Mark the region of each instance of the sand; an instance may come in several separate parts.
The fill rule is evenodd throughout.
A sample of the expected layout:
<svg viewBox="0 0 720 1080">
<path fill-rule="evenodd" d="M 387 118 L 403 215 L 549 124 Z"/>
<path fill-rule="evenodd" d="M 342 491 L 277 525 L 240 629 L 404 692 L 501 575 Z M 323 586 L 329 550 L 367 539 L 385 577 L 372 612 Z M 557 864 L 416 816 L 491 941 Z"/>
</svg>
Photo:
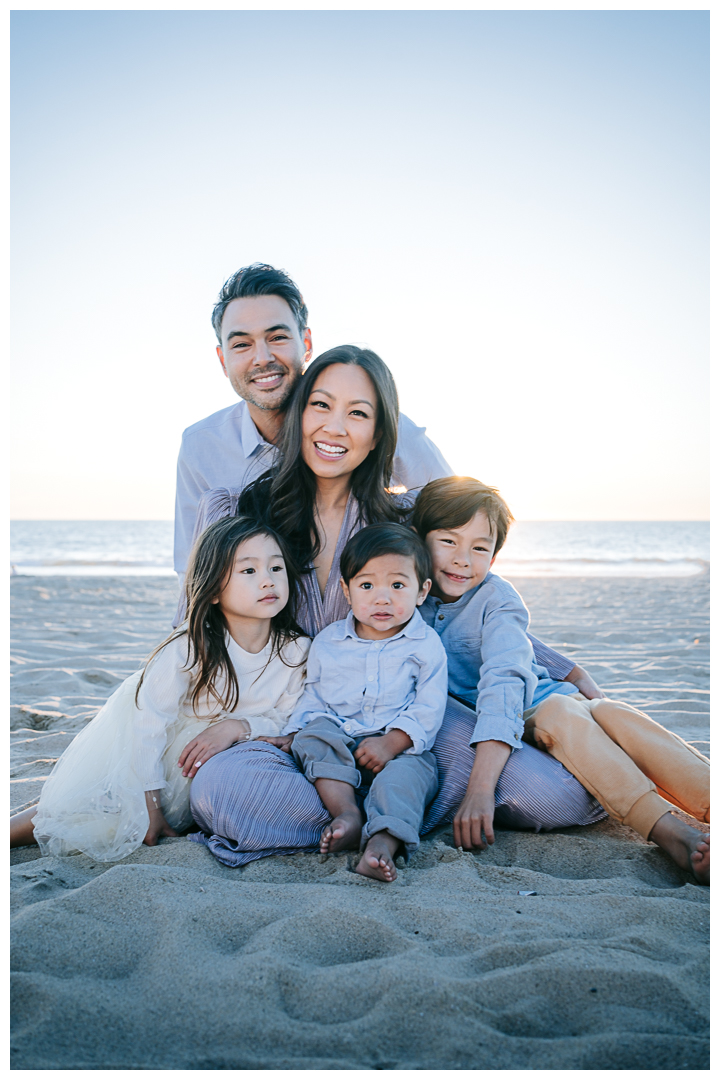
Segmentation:
<svg viewBox="0 0 720 1080">
<path fill-rule="evenodd" d="M 182 838 L 140 850 L 119 864 L 98 864 L 83 856 L 45 860 L 34 847 L 11 851 L 13 926 L 13 1067 L 20 1069 L 444 1069 L 708 1069 L 708 893 L 658 849 L 623 826 L 605 823 L 546 834 L 500 831 L 494 848 L 478 854 L 456 852 L 447 826 L 435 831 L 390 887 L 350 873 L 347 856 L 294 855 L 263 859 L 239 871 L 223 867 L 205 849 Z M 174 609 L 175 587 L 171 579 L 15 578 L 13 584 L 12 806 L 32 805 L 54 759 L 164 634 Z M 697 579 L 517 579 L 538 635 L 576 657 L 613 694 L 637 705 L 708 752 L 708 581 Z"/>
</svg>

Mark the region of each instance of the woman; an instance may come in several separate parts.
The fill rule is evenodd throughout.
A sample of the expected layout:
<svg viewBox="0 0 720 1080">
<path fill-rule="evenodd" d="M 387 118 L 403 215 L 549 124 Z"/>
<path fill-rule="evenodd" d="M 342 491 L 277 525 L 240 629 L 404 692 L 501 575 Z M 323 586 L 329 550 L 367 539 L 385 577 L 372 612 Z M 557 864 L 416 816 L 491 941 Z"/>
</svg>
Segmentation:
<svg viewBox="0 0 720 1080">
<path fill-rule="evenodd" d="M 388 494 L 397 430 L 398 404 L 393 375 L 376 354 L 353 346 L 341 346 L 317 358 L 299 384 L 285 420 L 278 464 L 272 471 L 239 494 L 223 489 L 207 492 L 200 506 L 196 534 L 221 517 L 238 514 L 264 520 L 284 536 L 298 563 L 305 567 L 303 596 L 298 607 L 298 624 L 312 637 L 331 622 L 345 617 L 349 609 L 340 587 L 340 556 L 348 539 L 365 525 L 384 520 L 400 520 L 407 516 L 412 500 Z M 330 819 L 312 785 L 302 776 L 291 757 L 266 743 L 253 742 L 233 747 L 205 763 L 194 781 L 191 792 L 192 810 L 205 835 L 196 835 L 226 865 L 240 865 L 269 854 L 317 848 L 323 829 Z M 521 755 L 511 755 L 498 784 L 499 818 L 505 826 L 538 829 L 590 823 L 606 815 L 599 805 L 567 770 L 547 754 L 527 746 Z M 455 711 L 450 703 L 444 724 L 444 746 L 452 745 Z M 463 747 L 468 740 L 463 728 L 457 727 Z"/>
</svg>

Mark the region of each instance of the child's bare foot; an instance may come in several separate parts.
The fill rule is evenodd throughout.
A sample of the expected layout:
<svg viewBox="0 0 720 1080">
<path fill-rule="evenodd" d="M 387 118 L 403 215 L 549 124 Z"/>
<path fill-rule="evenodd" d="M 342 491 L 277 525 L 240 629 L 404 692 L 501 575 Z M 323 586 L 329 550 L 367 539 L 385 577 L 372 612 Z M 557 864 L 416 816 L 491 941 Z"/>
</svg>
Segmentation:
<svg viewBox="0 0 720 1080">
<path fill-rule="evenodd" d="M 693 828 L 668 811 L 660 818 L 651 831 L 649 839 L 665 850 L 680 867 L 691 872 L 697 881 L 703 885 L 710 885 L 710 836 Z"/>
<path fill-rule="evenodd" d="M 323 832 L 320 843 L 320 850 L 321 854 L 349 849 L 356 849 L 359 845 L 362 828 L 360 812 L 356 809 L 355 811 L 349 810 L 338 814 Z"/>
<path fill-rule="evenodd" d="M 369 840 L 361 858 L 356 867 L 354 872 L 386 882 L 392 882 L 398 877 L 393 857 L 401 841 L 384 831 L 373 835 Z"/>
</svg>

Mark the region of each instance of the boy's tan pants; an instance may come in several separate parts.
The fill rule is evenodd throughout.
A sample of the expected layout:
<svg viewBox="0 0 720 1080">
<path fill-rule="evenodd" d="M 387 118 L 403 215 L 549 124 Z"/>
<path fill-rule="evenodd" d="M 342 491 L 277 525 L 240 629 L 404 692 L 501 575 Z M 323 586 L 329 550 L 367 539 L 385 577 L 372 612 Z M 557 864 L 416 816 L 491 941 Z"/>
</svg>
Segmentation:
<svg viewBox="0 0 720 1080">
<path fill-rule="evenodd" d="M 555 694 L 525 712 L 525 740 L 547 751 L 564 765 L 601 804 L 612 818 L 630 826 L 647 839 L 657 821 L 670 810 L 677 806 L 702 822 L 710 821 L 709 760 L 693 747 L 643 713 L 623 703 L 607 699 L 588 700 L 581 694 L 564 695 Z"/>
</svg>

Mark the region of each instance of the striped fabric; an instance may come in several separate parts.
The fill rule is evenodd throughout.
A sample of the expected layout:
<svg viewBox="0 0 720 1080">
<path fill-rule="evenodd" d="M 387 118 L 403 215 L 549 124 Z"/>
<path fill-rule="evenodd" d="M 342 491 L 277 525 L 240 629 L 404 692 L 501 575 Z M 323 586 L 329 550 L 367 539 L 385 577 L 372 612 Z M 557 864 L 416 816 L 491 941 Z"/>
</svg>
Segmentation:
<svg viewBox="0 0 720 1080">
<path fill-rule="evenodd" d="M 234 868 L 271 854 L 285 854 L 318 849 L 321 833 L 330 819 L 313 786 L 300 772 L 291 756 L 268 744 L 255 742 L 237 745 L 208 760 L 191 785 L 191 810 L 203 833 L 190 835 L 189 839 L 205 844 L 219 861 Z M 600 805 L 558 761 L 528 744 L 520 752 L 512 753 L 499 779 L 496 791 L 496 823 L 500 827 L 538 831 L 597 822 L 607 815 Z M 448 699 L 447 713 L 433 750 L 437 760 L 440 780 L 440 791 L 428 810 L 420 834 L 451 820 L 464 797 L 475 753 L 468 744 L 475 724 L 475 712 L 453 699 Z M 367 788 L 357 791 L 358 804 L 362 804 Z"/>
<path fill-rule="evenodd" d="M 604 809 L 563 765 L 547 753 L 525 743 L 521 751 L 512 752 L 499 778 L 495 793 L 496 811 L 495 822 L 500 827 L 541 831 L 596 822 L 607 816 Z M 474 749 L 469 744 L 477 719 L 474 710 L 450 697 L 443 722 L 432 750 L 437 760 L 440 785 L 438 794 L 426 813 L 421 833 L 425 834 L 437 826 L 451 821 L 457 811 L 466 791 L 475 755 Z"/>
</svg>

